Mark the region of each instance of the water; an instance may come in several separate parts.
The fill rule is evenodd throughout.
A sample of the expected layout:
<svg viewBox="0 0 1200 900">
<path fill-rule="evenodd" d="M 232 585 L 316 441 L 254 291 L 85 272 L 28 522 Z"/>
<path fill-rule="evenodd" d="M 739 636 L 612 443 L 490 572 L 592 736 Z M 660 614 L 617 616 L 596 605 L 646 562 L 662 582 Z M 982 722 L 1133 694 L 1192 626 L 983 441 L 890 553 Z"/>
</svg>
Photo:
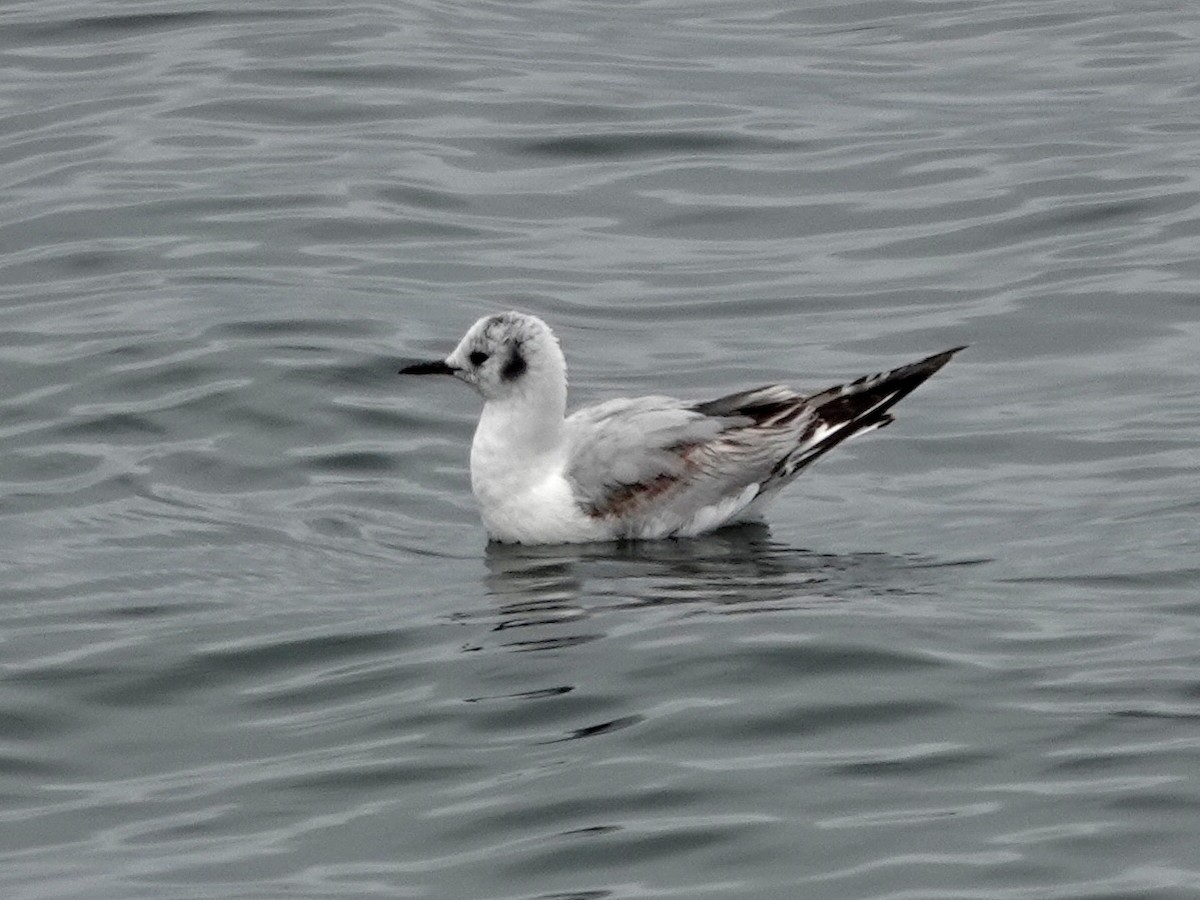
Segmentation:
<svg viewBox="0 0 1200 900">
<path fill-rule="evenodd" d="M 1200 17 L 1187 3 L 957 3 L 287 4 L 90 3 L 9 2 L 0 13 L 0 639 L 0 893 L 7 898 L 939 898 L 1171 898 L 1200 896 L 1200 580 L 1197 484 L 1200 287 L 1195 50 Z M 456 383 L 397 379 L 396 358 L 446 352 L 476 316 L 513 305 L 544 315 L 564 338 L 576 403 L 643 391 L 701 397 L 779 379 L 813 389 L 965 342 L 973 346 L 902 404 L 896 425 L 833 453 L 775 504 L 769 526 L 650 546 L 528 549 L 487 547 L 470 496 L 465 462 L 478 401 Z"/>
</svg>

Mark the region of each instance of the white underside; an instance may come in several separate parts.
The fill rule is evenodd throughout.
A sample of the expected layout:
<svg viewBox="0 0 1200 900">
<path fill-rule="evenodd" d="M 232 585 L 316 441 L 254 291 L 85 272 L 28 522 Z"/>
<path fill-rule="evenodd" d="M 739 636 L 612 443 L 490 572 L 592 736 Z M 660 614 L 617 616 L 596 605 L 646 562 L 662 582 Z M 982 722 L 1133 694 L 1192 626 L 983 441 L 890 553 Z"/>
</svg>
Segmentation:
<svg viewBox="0 0 1200 900">
<path fill-rule="evenodd" d="M 518 489 L 500 493 L 474 484 L 484 525 L 491 540 L 508 543 L 541 544 L 595 542 L 628 539 L 655 539 L 698 536 L 731 523 L 755 518 L 757 511 L 753 502 L 760 491 L 757 484 L 748 486 L 742 491 L 684 517 L 672 510 L 668 500 L 631 515 L 597 517 L 586 514 L 576 501 L 569 483 L 560 473 L 551 473 Z"/>
<path fill-rule="evenodd" d="M 491 539 L 503 542 L 538 544 L 601 541 L 611 538 L 604 524 L 585 515 L 575 502 L 568 482 L 560 475 L 549 476 L 501 493 L 481 485 L 478 478 L 473 478 L 473 485 L 484 525 Z"/>
</svg>

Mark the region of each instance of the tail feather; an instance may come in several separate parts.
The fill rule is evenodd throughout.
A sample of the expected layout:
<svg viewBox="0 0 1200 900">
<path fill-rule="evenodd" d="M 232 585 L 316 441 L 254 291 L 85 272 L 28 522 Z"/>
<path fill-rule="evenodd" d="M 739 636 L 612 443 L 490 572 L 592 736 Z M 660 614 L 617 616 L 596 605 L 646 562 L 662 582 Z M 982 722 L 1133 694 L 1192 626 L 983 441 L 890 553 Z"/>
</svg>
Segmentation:
<svg viewBox="0 0 1200 900">
<path fill-rule="evenodd" d="M 850 437 L 883 427 L 894 421 L 888 410 L 944 366 L 954 355 L 965 347 L 959 346 L 908 365 L 886 372 L 869 375 L 806 397 L 804 405 L 812 414 L 812 422 L 799 447 L 776 465 L 776 474 L 787 479 Z"/>
</svg>

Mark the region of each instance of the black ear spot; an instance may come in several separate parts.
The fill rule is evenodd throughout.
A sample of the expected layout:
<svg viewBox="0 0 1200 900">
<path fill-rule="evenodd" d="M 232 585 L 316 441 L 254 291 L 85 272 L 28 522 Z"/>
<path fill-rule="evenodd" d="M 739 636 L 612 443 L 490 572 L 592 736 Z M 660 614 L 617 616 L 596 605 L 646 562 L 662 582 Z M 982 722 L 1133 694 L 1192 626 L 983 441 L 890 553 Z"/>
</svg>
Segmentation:
<svg viewBox="0 0 1200 900">
<path fill-rule="evenodd" d="M 515 348 L 511 356 L 504 366 L 500 374 L 502 379 L 506 381 L 511 381 L 517 379 L 527 371 L 527 363 L 519 348 Z"/>
</svg>

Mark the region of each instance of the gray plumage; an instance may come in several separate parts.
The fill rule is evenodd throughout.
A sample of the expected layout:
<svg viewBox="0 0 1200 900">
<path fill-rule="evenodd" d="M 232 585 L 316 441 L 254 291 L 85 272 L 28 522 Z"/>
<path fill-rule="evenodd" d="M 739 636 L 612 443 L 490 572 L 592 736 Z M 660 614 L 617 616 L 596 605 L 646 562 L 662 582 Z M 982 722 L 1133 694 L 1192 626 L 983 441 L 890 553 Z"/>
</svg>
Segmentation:
<svg viewBox="0 0 1200 900">
<path fill-rule="evenodd" d="M 582 508 L 593 517 L 656 515 L 665 502 L 682 520 L 754 485 L 754 507 L 742 511 L 751 513 L 820 456 L 848 438 L 889 424 L 893 417 L 886 411 L 949 361 L 960 346 L 907 366 L 869 376 L 806 396 L 781 385 L 770 385 L 695 404 L 660 395 L 614 400 L 581 409 L 566 418 L 569 463 L 566 474 Z"/>
</svg>

